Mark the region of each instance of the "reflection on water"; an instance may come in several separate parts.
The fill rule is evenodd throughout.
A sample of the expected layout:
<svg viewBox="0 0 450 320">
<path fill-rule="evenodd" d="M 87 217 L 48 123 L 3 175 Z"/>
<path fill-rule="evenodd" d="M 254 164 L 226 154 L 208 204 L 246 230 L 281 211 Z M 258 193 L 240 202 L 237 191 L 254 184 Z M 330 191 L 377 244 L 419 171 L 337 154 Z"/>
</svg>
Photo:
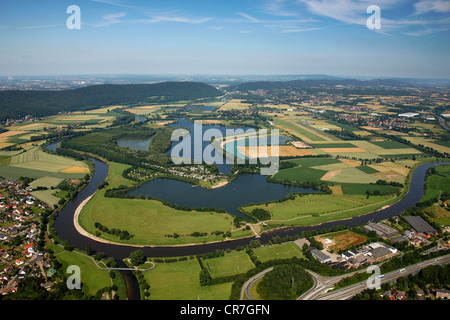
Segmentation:
<svg viewBox="0 0 450 320">
<path fill-rule="evenodd" d="M 128 148 L 135 151 L 149 151 L 149 146 L 152 139 L 152 137 L 144 139 L 138 138 L 124 138 L 117 140 L 117 144 L 121 147 Z"/>
<path fill-rule="evenodd" d="M 147 195 L 179 205 L 193 208 L 214 207 L 223 209 L 229 213 L 235 215 L 242 216 L 238 209 L 241 206 L 253 203 L 260 203 L 280 199 L 292 193 L 303 192 L 319 192 L 311 189 L 306 189 L 296 186 L 291 186 L 267 182 L 265 176 L 247 174 L 243 174 L 225 186 L 215 189 L 207 189 L 200 187 L 195 187 L 188 183 L 180 181 L 168 179 L 156 179 L 142 185 L 136 189 L 128 193 L 134 196 Z"/>
</svg>

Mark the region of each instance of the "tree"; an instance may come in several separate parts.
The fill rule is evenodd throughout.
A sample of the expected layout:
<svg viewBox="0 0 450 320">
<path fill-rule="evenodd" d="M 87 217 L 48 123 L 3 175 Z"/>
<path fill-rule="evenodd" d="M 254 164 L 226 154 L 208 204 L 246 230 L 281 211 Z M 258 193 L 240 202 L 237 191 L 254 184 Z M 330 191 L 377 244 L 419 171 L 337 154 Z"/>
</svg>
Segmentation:
<svg viewBox="0 0 450 320">
<path fill-rule="evenodd" d="M 136 250 L 130 254 L 129 258 L 131 262 L 134 266 L 138 266 L 144 263 L 145 263 L 146 259 L 142 250 Z"/>
<path fill-rule="evenodd" d="M 208 270 L 204 268 L 204 269 L 201 270 L 199 277 L 200 282 L 201 286 L 209 286 L 211 283 L 211 276 Z"/>
</svg>

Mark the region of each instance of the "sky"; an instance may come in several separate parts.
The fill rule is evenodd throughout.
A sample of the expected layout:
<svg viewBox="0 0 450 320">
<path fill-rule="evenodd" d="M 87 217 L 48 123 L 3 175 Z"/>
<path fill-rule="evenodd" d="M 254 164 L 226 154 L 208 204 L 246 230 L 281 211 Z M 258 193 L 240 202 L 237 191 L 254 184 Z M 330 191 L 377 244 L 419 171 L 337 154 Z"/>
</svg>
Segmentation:
<svg viewBox="0 0 450 320">
<path fill-rule="evenodd" d="M 450 78 L 450 0 L 246 0 L 68 0 L 0 0 L 0 75 L 7 76 L 21 75 L 132 74 L 250 75 L 323 74 L 345 76 L 386 77 Z M 375 22 L 380 21 L 379 29 L 368 28 L 368 19 L 370 27 Z M 79 7 L 79 15 L 74 11 L 68 9 L 72 4 Z M 378 7 L 380 20 L 376 20 L 378 11 L 368 10 L 373 5 Z M 68 28 L 80 20 L 80 29 Z"/>
</svg>

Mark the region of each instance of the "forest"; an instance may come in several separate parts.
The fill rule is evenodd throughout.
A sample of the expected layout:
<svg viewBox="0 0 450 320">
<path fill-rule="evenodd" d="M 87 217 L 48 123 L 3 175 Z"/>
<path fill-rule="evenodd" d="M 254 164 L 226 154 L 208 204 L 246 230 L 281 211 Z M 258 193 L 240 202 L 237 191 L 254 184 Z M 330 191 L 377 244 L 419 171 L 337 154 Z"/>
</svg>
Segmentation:
<svg viewBox="0 0 450 320">
<path fill-rule="evenodd" d="M 114 85 L 109 84 L 90 86 L 74 89 L 54 91 L 33 91 L 11 90 L 0 91 L 0 121 L 19 118 L 29 115 L 35 117 L 40 117 L 53 115 L 59 112 L 78 111 L 84 111 L 106 106 L 157 103 L 164 103 L 174 101 L 215 97 L 220 96 L 222 92 L 213 87 L 203 83 L 193 82 L 164 82 L 162 83 L 148 84 Z"/>
</svg>

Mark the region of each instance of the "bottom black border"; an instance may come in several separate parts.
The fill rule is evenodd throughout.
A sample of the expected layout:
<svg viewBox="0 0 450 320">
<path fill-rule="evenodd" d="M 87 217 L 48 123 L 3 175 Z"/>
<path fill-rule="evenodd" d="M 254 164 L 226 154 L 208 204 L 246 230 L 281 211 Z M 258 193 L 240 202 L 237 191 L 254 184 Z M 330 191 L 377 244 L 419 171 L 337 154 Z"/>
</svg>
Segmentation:
<svg viewBox="0 0 450 320">
<path fill-rule="evenodd" d="M 427 308 L 432 308 L 433 312 L 448 311 L 449 301 L 358 301 L 354 300 L 348 301 L 187 301 L 166 301 L 47 301 L 1 300 L 0 305 L 7 315 L 9 310 L 16 314 L 20 310 L 26 311 L 34 308 L 50 316 L 59 314 L 63 310 L 72 316 L 89 317 L 96 316 L 116 316 L 124 314 L 131 316 L 140 314 L 146 318 L 161 315 L 167 319 L 182 319 L 186 318 L 205 319 L 231 319 L 236 317 L 250 319 L 266 319 L 279 318 L 284 316 L 313 317 L 337 317 L 357 311 L 366 312 L 364 317 L 373 316 L 416 316 Z"/>
</svg>

